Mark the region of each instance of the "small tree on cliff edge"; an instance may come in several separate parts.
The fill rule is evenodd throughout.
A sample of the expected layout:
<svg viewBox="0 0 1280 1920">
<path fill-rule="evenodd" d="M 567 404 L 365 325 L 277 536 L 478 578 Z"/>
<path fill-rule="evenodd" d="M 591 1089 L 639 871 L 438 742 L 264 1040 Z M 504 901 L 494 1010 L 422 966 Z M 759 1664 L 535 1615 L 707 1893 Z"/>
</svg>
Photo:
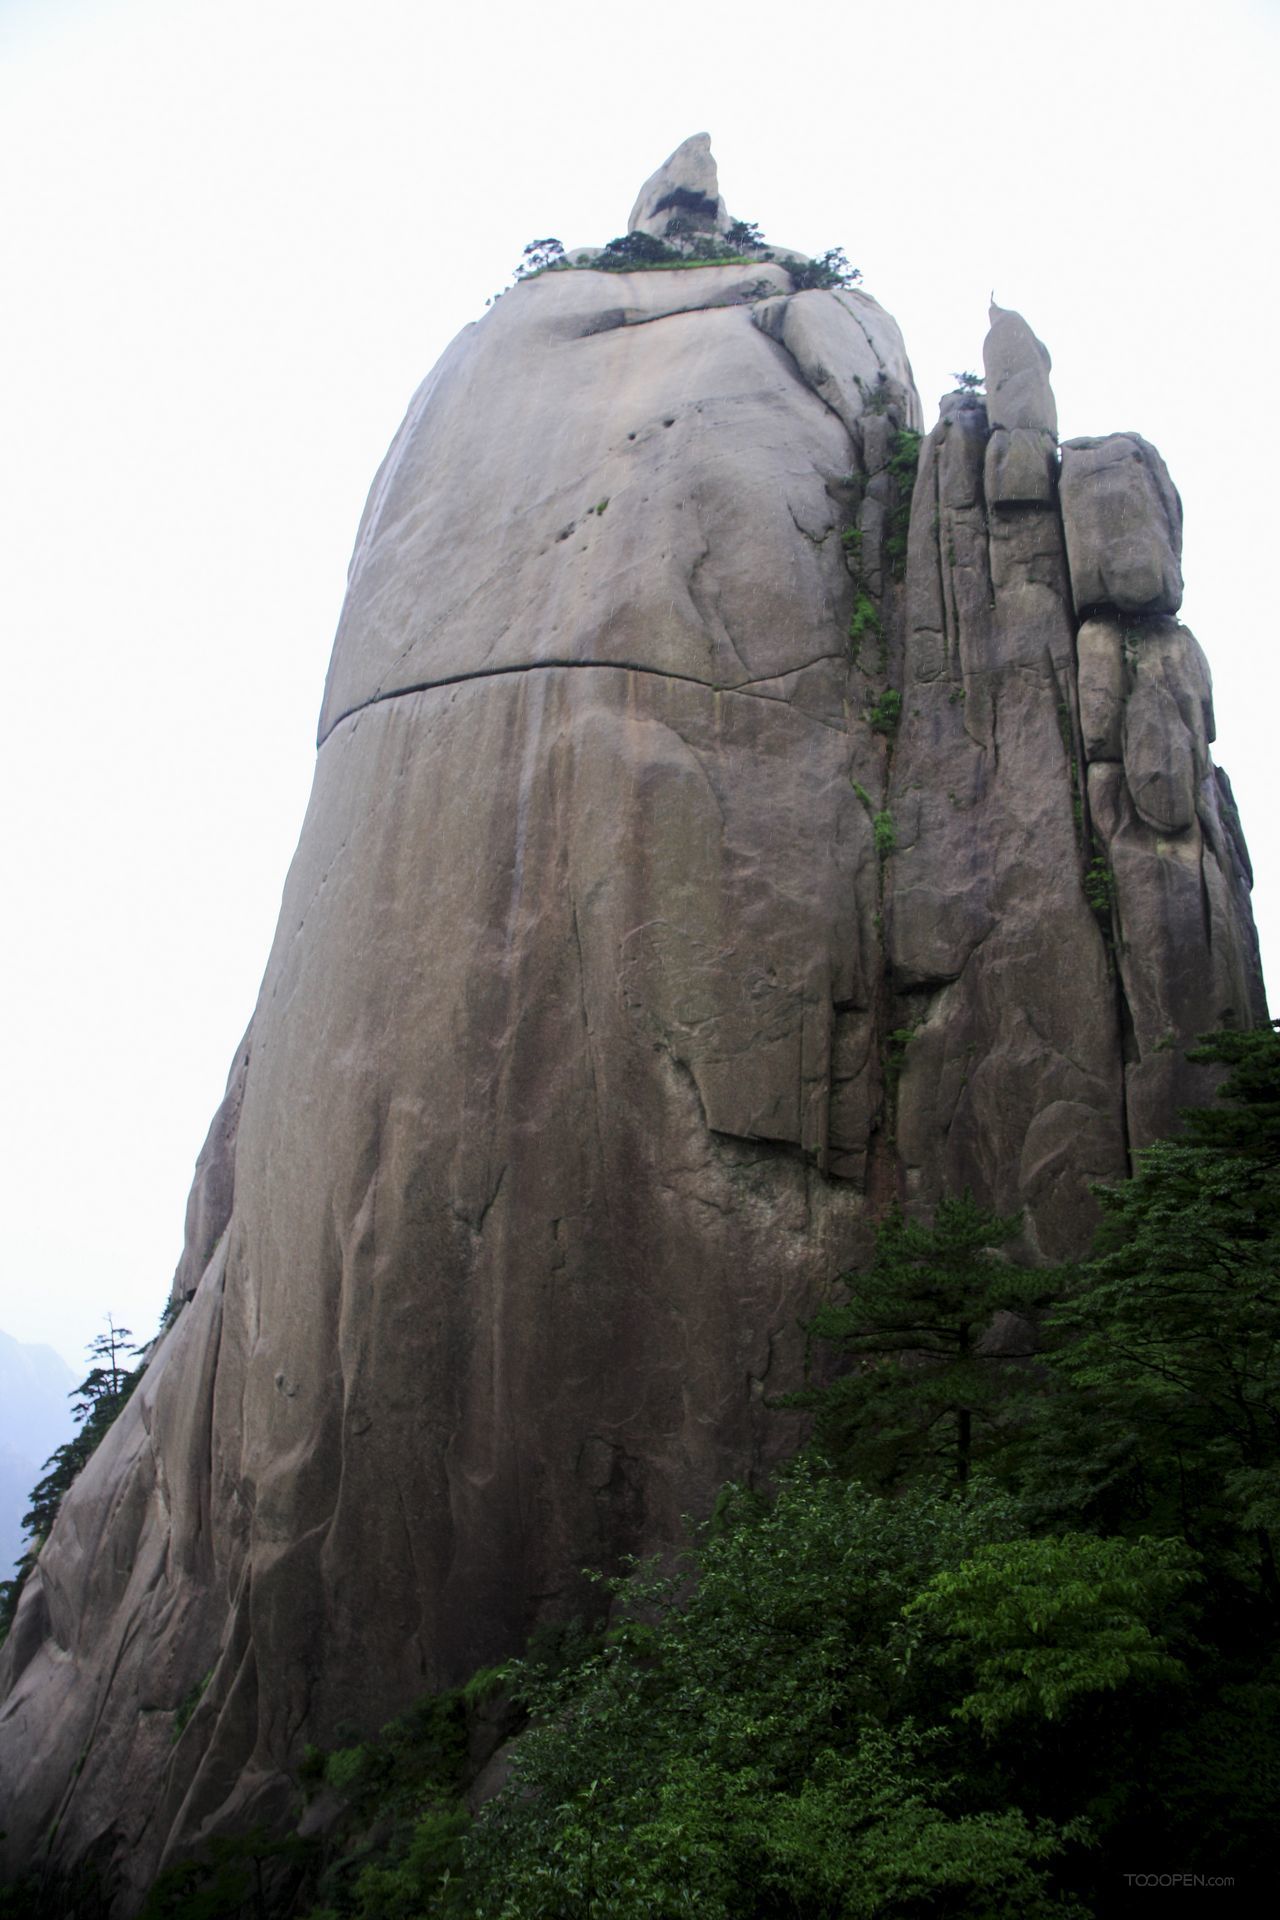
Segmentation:
<svg viewBox="0 0 1280 1920">
<path fill-rule="evenodd" d="M 117 1326 L 108 1314 L 108 1332 L 96 1337 L 89 1347 L 89 1358 L 94 1362 L 84 1380 L 69 1395 L 79 1431 L 44 1463 L 45 1474 L 30 1493 L 31 1507 L 22 1520 L 28 1538 L 24 1557 L 15 1579 L 0 1582 L 0 1642 L 5 1636 L 14 1616 L 20 1594 L 37 1555 L 52 1526 L 64 1496 L 130 1398 L 142 1374 L 141 1364 L 130 1370 L 124 1361 L 142 1350 L 131 1346 L 132 1330 Z"/>
<path fill-rule="evenodd" d="M 1024 1308 L 1030 1296 L 1043 1294 L 1045 1277 L 1010 1265 L 996 1251 L 1020 1230 L 1020 1219 L 983 1208 L 967 1193 L 940 1200 L 932 1226 L 906 1220 L 896 1208 L 880 1226 L 871 1265 L 842 1277 L 843 1297 L 822 1306 L 808 1327 L 811 1337 L 829 1344 L 849 1366 L 830 1383 L 790 1396 L 786 1404 L 813 1409 L 817 1446 L 843 1469 L 884 1487 L 939 1467 L 962 1489 L 967 1484 L 976 1457 L 996 1437 L 1010 1392 L 1010 1361 L 987 1350 L 982 1339 L 999 1310 Z"/>
</svg>

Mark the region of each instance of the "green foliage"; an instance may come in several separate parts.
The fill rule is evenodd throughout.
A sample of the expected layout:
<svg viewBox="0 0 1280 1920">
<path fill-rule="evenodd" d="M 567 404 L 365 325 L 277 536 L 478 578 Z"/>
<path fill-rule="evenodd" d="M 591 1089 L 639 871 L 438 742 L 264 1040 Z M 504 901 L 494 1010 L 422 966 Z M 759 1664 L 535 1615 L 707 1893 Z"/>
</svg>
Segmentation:
<svg viewBox="0 0 1280 1920">
<path fill-rule="evenodd" d="M 531 241 L 524 247 L 520 265 L 515 270 L 514 278 L 517 282 L 533 277 L 545 271 L 565 265 L 563 244 L 557 239 L 550 237 Z"/>
<path fill-rule="evenodd" d="M 891 446 L 887 469 L 897 484 L 909 494 L 913 486 L 918 467 L 922 436 L 918 431 L 903 427 L 895 433 Z"/>
<path fill-rule="evenodd" d="M 895 1208 L 881 1224 L 869 1266 L 842 1276 L 837 1297 L 819 1309 L 808 1328 L 811 1339 L 830 1347 L 845 1369 L 833 1379 L 790 1397 L 787 1403 L 812 1410 L 818 1444 L 847 1470 L 885 1488 L 918 1476 L 942 1474 L 963 1489 L 977 1460 L 1005 1443 L 1013 1394 L 1009 1363 L 984 1351 L 982 1335 L 997 1310 L 1023 1308 L 1043 1286 L 1043 1278 L 1007 1263 L 995 1251 L 1019 1232 L 1020 1220 L 980 1207 L 968 1193 L 939 1201 L 932 1226 L 905 1219 Z"/>
<path fill-rule="evenodd" d="M 975 395 L 980 393 L 984 384 L 984 377 L 972 371 L 961 371 L 953 374 L 957 390 Z"/>
<path fill-rule="evenodd" d="M 204 1847 L 199 1858 L 176 1863 L 159 1874 L 141 1910 L 141 1920 L 237 1920 L 246 1912 L 258 1915 L 289 1911 L 288 1891 L 315 1857 L 316 1845 L 293 1834 L 275 1834 L 261 1825 L 242 1835 L 217 1837 Z"/>
<path fill-rule="evenodd" d="M 487 1668 L 474 1675 L 467 1688 L 424 1698 L 367 1740 L 323 1756 L 309 1748 L 298 1777 L 314 1787 L 321 1772 L 325 1786 L 344 1801 L 346 1811 L 328 1845 L 326 1859 L 314 1863 L 306 1882 L 314 1903 L 305 1910 L 312 1920 L 420 1920 L 420 1916 L 464 1914 L 454 1901 L 461 1888 L 462 1842 L 471 1820 L 461 1794 L 466 1780 L 468 1714 L 503 1684 L 501 1671 Z"/>
<path fill-rule="evenodd" d="M 906 1618 L 944 1639 L 943 1662 L 959 1668 L 964 1692 L 953 1713 L 976 1722 L 988 1736 L 1029 1718 L 1057 1720 L 1092 1696 L 1129 1687 L 1157 1687 L 1186 1682 L 1186 1666 L 1169 1651 L 1168 1638 L 1154 1625 L 1167 1619 L 1171 1605 L 1196 1577 L 1186 1547 L 1178 1541 L 1101 1539 L 1087 1534 L 1071 1533 L 1048 1538 L 1018 1540 L 980 1547 L 961 1566 L 941 1571 L 906 1609 Z"/>
<path fill-rule="evenodd" d="M 862 279 L 861 271 L 850 266 L 843 249 L 830 248 L 821 256 L 804 261 L 786 261 L 786 269 L 797 291 L 819 289 L 841 289 L 853 287 Z"/>
<path fill-rule="evenodd" d="M 882 862 L 894 852 L 896 844 L 896 828 L 890 811 L 886 809 L 877 812 L 872 820 L 873 837 L 876 853 Z"/>
<path fill-rule="evenodd" d="M 455 1783 L 466 1751 L 466 1702 L 461 1691 L 427 1696 L 382 1728 L 378 1738 L 330 1752 L 325 1763 L 324 1781 L 357 1809 L 391 1809 L 399 1813 L 418 1804 L 427 1785 L 443 1792 Z M 487 1672 L 479 1680 L 482 1688 L 494 1677 Z"/>
<path fill-rule="evenodd" d="M 848 631 L 855 663 L 859 659 L 862 640 L 867 634 L 872 633 L 879 637 L 884 634 L 879 613 L 867 590 L 860 586 L 856 594 Z"/>
<path fill-rule="evenodd" d="M 1142 1506 L 1194 1545 L 1223 1559 L 1240 1580 L 1255 1580 L 1272 1605 L 1280 1604 L 1273 1548 L 1280 1522 L 1280 1176 L 1275 1167 L 1248 1154 L 1182 1142 L 1162 1142 L 1143 1153 L 1130 1183 L 1099 1195 L 1106 1213 L 1099 1251 L 1050 1320 L 1056 1342 L 1048 1357 L 1054 1373 L 1094 1403 L 1098 1424 L 1127 1454 Z"/>
<path fill-rule="evenodd" d="M 468 1679 L 461 1690 L 461 1695 L 464 1705 L 469 1708 L 477 1707 L 504 1690 L 507 1678 L 506 1669 L 502 1667 L 485 1667 L 476 1670 Z"/>
<path fill-rule="evenodd" d="M 1218 1089 L 1219 1104 L 1191 1110 L 1182 1114 L 1184 1138 L 1193 1143 L 1247 1156 L 1272 1169 L 1280 1162 L 1280 1022 L 1250 1031 L 1223 1030 L 1207 1036 L 1186 1057 L 1195 1064 L 1220 1064 L 1229 1068 Z"/>
<path fill-rule="evenodd" d="M 335 1917 L 352 1915 L 352 1920 L 420 1920 L 423 1915 L 461 1914 L 466 1910 L 454 1903 L 461 1889 L 457 1879 L 462 1865 L 462 1844 L 471 1822 L 463 1805 L 427 1807 L 414 1821 L 401 1846 L 359 1866 L 341 1896 L 343 1906 L 326 1910 Z M 313 1910 L 311 1920 L 320 1920 L 326 1909 Z"/>
<path fill-rule="evenodd" d="M 902 704 L 902 695 L 891 687 L 880 693 L 867 716 L 871 729 L 891 739 L 896 732 L 900 719 Z"/>
<path fill-rule="evenodd" d="M 679 217 L 668 223 L 667 234 L 677 237 L 688 234 L 696 243 L 697 253 L 688 254 L 637 229 L 611 241 L 597 254 L 576 264 L 578 270 L 625 271 L 676 271 L 708 266 L 755 264 L 762 256 L 753 244 L 745 251 L 739 246 L 724 243 L 712 236 L 694 233 Z M 775 291 L 765 281 L 759 292 Z"/>
<path fill-rule="evenodd" d="M 1274 1280 L 1280 1261 L 1280 1038 L 1267 1029 L 1211 1036 L 1191 1057 L 1228 1066 L 1220 1103 L 1184 1115 L 1184 1137 L 1145 1150 L 1129 1183 L 1097 1193 L 1103 1214 L 1092 1257 L 1075 1272 L 1045 1323 L 1045 1390 L 1032 1405 L 1024 1482 L 1046 1524 L 1088 1524 L 1118 1533 L 1156 1532 L 1178 1536 L 1202 1554 L 1207 1572 L 1280 1612 L 1272 1543 L 1280 1520 L 1280 1358 L 1280 1300 Z"/>
<path fill-rule="evenodd" d="M 886 521 L 885 554 L 886 562 L 894 579 L 899 581 L 905 576 L 912 500 L 922 441 L 921 433 L 903 427 L 894 436 L 887 465 L 895 486 L 895 498 Z"/>
<path fill-rule="evenodd" d="M 891 1091 L 896 1088 L 905 1061 L 906 1053 L 915 1032 L 915 1028 L 900 1028 L 892 1031 L 887 1035 L 885 1043 L 885 1079 Z"/>
<path fill-rule="evenodd" d="M 43 1464 L 46 1470 L 30 1494 L 31 1506 L 22 1521 L 28 1540 L 25 1557 L 14 1580 L 0 1582 L 0 1645 L 7 1636 L 23 1589 L 37 1555 L 52 1526 L 64 1496 L 130 1398 L 142 1376 L 143 1366 L 127 1369 L 124 1356 L 142 1351 L 127 1344 L 133 1339 L 130 1329 L 116 1327 L 108 1314 L 108 1331 L 90 1343 L 90 1358 L 96 1362 L 80 1385 L 71 1392 L 72 1414 L 81 1429 Z"/>
<path fill-rule="evenodd" d="M 765 243 L 759 226 L 754 222 L 735 220 L 730 225 L 725 236 L 728 246 L 737 252 L 743 252 L 763 249 Z"/>
<path fill-rule="evenodd" d="M 1098 855 L 1093 858 L 1086 870 L 1083 885 L 1086 900 L 1091 910 L 1106 928 L 1110 929 L 1115 890 L 1114 877 L 1105 856 Z"/>
<path fill-rule="evenodd" d="M 634 230 L 610 241 L 590 264 L 596 270 L 617 271 L 629 271 L 661 264 L 678 262 L 682 257 L 677 250 L 669 247 L 662 241 L 640 230 Z"/>
<path fill-rule="evenodd" d="M 112 1905 L 107 1888 L 97 1867 L 85 1861 L 68 1876 L 46 1872 L 31 1875 L 0 1885 L 0 1920 L 108 1920 Z"/>
<path fill-rule="evenodd" d="M 187 1726 L 212 1678 L 212 1669 L 191 1685 L 180 1701 L 176 1710 L 171 1739 L 176 1743 Z"/>
<path fill-rule="evenodd" d="M 517 1664 L 514 1680 L 534 1723 L 517 1748 L 511 1785 L 480 1815 L 464 1849 L 482 1920 L 568 1920 L 593 1914 L 624 1920 L 676 1915 L 721 1920 L 788 1914 L 866 1916 L 923 1911 L 934 1900 L 960 1916 L 1062 1913 L 1046 1887 L 1047 1868 L 1068 1842 L 1056 1827 L 974 1794 L 954 1776 L 946 1732 L 916 1726 L 902 1612 L 927 1579 L 1017 1523 L 996 1503 L 966 1505 L 924 1492 L 886 1501 L 801 1462 L 769 1503 L 739 1492 L 689 1554 L 685 1579 L 644 1571 L 612 1588 L 621 1617 L 607 1644 L 566 1680 Z"/>
</svg>

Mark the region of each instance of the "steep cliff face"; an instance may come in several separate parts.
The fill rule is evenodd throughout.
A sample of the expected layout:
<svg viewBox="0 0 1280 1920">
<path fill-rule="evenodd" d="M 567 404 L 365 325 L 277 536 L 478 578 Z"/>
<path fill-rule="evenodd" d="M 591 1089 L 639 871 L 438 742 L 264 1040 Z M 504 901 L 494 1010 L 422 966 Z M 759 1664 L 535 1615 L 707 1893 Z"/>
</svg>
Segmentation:
<svg viewBox="0 0 1280 1920">
<path fill-rule="evenodd" d="M 1224 779 L 1211 768 L 1208 680 L 1196 642 L 1177 625 L 1178 502 L 1155 452 L 1131 435 L 1057 450 L 1046 354 L 1017 315 L 993 316 L 986 407 L 953 396 L 910 478 L 920 409 L 896 324 L 859 290 L 795 291 L 787 268 L 764 260 L 660 272 L 554 271 L 520 285 L 454 343 L 417 395 L 369 495 L 325 691 L 315 786 L 256 1012 L 199 1168 L 176 1291 L 188 1304 L 133 1401 L 64 1505 L 0 1660 L 0 1768 L 10 1860 L 98 1858 L 129 1892 L 207 1829 L 280 1814 L 301 1747 L 453 1681 L 578 1601 L 580 1568 L 663 1546 L 728 1476 L 761 1471 L 788 1437 L 763 1400 L 796 1378 L 800 1318 L 864 1245 L 876 1206 L 895 1192 L 921 1204 L 955 1183 L 1027 1216 L 1026 1253 L 1062 1254 L 1088 1236 L 1087 1183 L 1112 1176 L 1193 1090 L 1176 1047 L 1205 1026 L 1262 1016 L 1242 843 Z M 681 186 L 710 233 L 726 224 L 706 141 L 692 141 L 641 191 L 639 227 Z"/>
</svg>

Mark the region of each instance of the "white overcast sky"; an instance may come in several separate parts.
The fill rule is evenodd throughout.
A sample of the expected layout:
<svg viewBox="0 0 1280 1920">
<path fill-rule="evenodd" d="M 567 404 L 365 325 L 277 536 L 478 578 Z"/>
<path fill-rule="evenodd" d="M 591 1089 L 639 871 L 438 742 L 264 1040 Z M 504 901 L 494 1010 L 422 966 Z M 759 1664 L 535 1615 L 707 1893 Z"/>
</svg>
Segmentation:
<svg viewBox="0 0 1280 1920">
<path fill-rule="evenodd" d="M 2 766 L 9 930 L 1 949 L 8 1023 L 0 1328 L 56 1346 L 75 1367 L 109 1309 L 143 1335 L 153 1331 L 178 1253 L 191 1167 L 255 996 L 309 785 L 322 681 L 363 496 L 414 387 L 458 328 L 478 317 L 533 236 L 599 244 L 621 231 L 641 180 L 691 131 L 710 130 L 728 205 L 779 243 L 814 250 L 841 244 L 903 328 L 930 423 L 955 371 L 979 367 L 989 293 L 1023 311 L 1051 349 L 1063 436 L 1135 428 L 1161 448 L 1187 508 L 1185 616 L 1209 652 L 1218 694 L 1219 759 L 1233 777 L 1255 860 L 1264 951 L 1280 954 L 1280 873 L 1274 839 L 1280 529 L 1273 447 L 1280 16 L 1274 0 L 809 0 L 809 4 L 413 4 L 405 0 L 0 0 L 0 604 L 9 712 Z"/>
</svg>

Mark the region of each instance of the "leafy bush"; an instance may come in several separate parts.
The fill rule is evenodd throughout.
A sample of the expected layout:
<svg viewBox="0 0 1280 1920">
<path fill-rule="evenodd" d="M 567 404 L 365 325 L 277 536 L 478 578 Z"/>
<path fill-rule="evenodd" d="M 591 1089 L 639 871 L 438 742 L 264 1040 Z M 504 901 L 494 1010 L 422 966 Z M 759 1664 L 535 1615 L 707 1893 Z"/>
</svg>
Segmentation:
<svg viewBox="0 0 1280 1920">
<path fill-rule="evenodd" d="M 1090 863 L 1085 873 L 1083 885 L 1086 900 L 1092 912 L 1109 931 L 1114 897 L 1114 878 L 1109 864 L 1104 856 L 1096 856 Z"/>
<path fill-rule="evenodd" d="M 964 1694 L 952 1711 L 992 1736 L 1028 1719 L 1058 1720 L 1091 1696 L 1127 1688 L 1186 1684 L 1186 1664 L 1171 1652 L 1164 1627 L 1174 1603 L 1196 1577 L 1186 1545 L 1174 1540 L 1125 1541 L 1071 1533 L 979 1547 L 961 1566 L 938 1573 L 904 1611 L 904 1618 L 945 1637 L 939 1661 L 960 1669 Z"/>
<path fill-rule="evenodd" d="M 871 729 L 891 739 L 896 732 L 901 715 L 902 697 L 897 690 L 890 688 L 880 693 L 867 716 Z"/>
<path fill-rule="evenodd" d="M 967 1505 L 929 1493 L 882 1500 L 803 1462 L 787 1476 L 772 1503 L 735 1489 L 689 1553 L 685 1577 L 660 1578 L 651 1567 L 609 1587 L 622 1616 L 602 1649 L 566 1680 L 516 1662 L 511 1678 L 533 1721 L 517 1748 L 510 1785 L 479 1817 L 464 1846 L 478 1914 L 488 1920 L 652 1919 L 656 1915 L 729 1920 L 776 1914 L 903 1915 L 936 1900 L 957 1916 L 1061 1914 L 1047 1890 L 1047 1868 L 1069 1842 L 1059 1828 L 974 1794 L 955 1771 L 954 1744 L 944 1731 L 916 1724 L 917 1678 L 905 1665 L 904 1610 L 930 1577 L 1018 1525 L 998 1502 Z"/>
<path fill-rule="evenodd" d="M 877 854 L 882 861 L 892 854 L 896 845 L 896 829 L 890 811 L 886 809 L 876 813 L 873 820 L 873 838 Z"/>
<path fill-rule="evenodd" d="M 864 587 L 858 586 L 849 626 L 848 635 L 855 664 L 859 661 L 862 641 L 868 633 L 883 638 L 883 628 L 879 613 L 874 602 Z"/>
</svg>

